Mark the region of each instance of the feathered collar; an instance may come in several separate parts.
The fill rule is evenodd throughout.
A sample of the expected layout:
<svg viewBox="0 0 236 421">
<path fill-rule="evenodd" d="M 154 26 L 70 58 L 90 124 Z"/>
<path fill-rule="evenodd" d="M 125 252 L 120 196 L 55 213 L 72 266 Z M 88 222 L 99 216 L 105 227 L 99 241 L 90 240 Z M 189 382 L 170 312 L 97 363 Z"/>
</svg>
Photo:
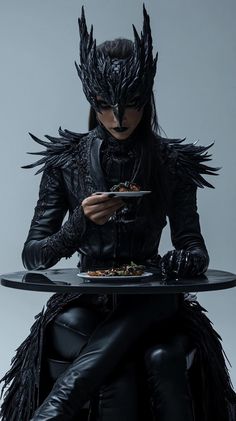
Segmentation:
<svg viewBox="0 0 236 421">
<path fill-rule="evenodd" d="M 212 147 L 213 143 L 207 146 L 198 146 L 194 143 L 184 144 L 185 139 L 168 139 L 160 137 L 156 137 L 155 141 L 157 148 L 156 152 L 159 156 L 159 158 L 163 164 L 167 166 L 169 171 L 173 174 L 184 178 L 198 187 L 206 187 L 215 188 L 203 177 L 206 175 L 215 175 L 220 168 L 218 167 L 212 167 L 206 164 L 211 160 L 211 155 L 208 151 Z M 94 139 L 99 138 L 104 139 L 104 131 L 102 134 L 100 126 L 86 134 L 77 133 L 59 128 L 59 133 L 60 137 L 45 136 L 49 141 L 41 140 L 30 133 L 33 140 L 47 149 L 29 154 L 44 156 L 33 164 L 24 166 L 21 168 L 32 168 L 43 165 L 36 173 L 37 174 L 50 167 L 57 167 L 64 168 L 69 167 L 78 155 L 81 143 L 85 149 L 89 147 Z M 133 141 L 132 136 L 126 145 L 123 141 L 122 147 L 130 147 Z M 120 147 L 120 143 L 115 145 Z M 109 142 L 113 141 L 110 137 Z"/>
</svg>

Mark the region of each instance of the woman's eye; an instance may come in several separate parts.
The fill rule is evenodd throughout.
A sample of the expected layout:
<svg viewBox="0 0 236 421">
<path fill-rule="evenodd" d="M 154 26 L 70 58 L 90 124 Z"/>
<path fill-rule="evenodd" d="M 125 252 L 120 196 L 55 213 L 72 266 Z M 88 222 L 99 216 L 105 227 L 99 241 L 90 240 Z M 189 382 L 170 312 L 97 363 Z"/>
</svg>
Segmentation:
<svg viewBox="0 0 236 421">
<path fill-rule="evenodd" d="M 98 106 L 102 109 L 109 109 L 110 107 L 110 106 L 107 102 L 103 101 L 98 101 Z"/>
<path fill-rule="evenodd" d="M 139 100 L 139 98 L 134 98 L 133 100 L 129 101 L 127 105 L 126 106 L 130 108 L 136 108 L 138 104 Z"/>
</svg>

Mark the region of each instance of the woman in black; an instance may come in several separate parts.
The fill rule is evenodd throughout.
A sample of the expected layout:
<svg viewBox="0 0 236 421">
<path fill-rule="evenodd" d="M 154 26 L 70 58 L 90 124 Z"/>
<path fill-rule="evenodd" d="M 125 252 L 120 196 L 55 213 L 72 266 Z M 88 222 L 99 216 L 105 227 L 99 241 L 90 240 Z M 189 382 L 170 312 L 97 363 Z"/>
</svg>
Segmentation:
<svg viewBox="0 0 236 421">
<path fill-rule="evenodd" d="M 211 186 L 200 174 L 211 174 L 215 171 L 204 164 L 208 159 L 207 148 L 159 137 L 152 90 L 157 58 L 152 56 L 152 41 L 148 15 L 144 9 L 143 33 L 139 37 L 134 27 L 134 42 L 122 39 L 104 43 L 97 48 L 92 35 L 88 33 L 83 11 L 80 21 L 80 66 L 76 65 L 87 98 L 91 105 L 89 133 L 83 135 L 59 129 L 60 138 L 47 137 L 48 141 L 35 140 L 47 148 L 42 159 L 29 167 L 44 164 L 38 202 L 23 252 L 23 262 L 27 269 L 43 269 L 53 266 L 63 257 L 70 257 L 75 251 L 79 252 L 81 271 L 108 267 L 134 261 L 154 270 L 161 270 L 164 277 L 199 276 L 208 268 L 209 258 L 200 230 L 196 201 L 196 187 Z M 26 342 L 21 346 L 16 364 L 5 378 L 6 384 L 14 377 L 14 383 L 3 404 L 3 420 L 20 421 L 73 420 L 87 401 L 103 389 L 106 400 L 100 397 L 96 419 L 109 420 L 142 420 L 138 411 L 141 393 L 138 389 L 137 374 L 140 365 L 142 371 L 147 373 L 154 416 L 161 421 L 193 421 L 192 400 L 186 375 L 186 352 L 193 346 L 202 349 L 198 363 L 208 365 L 208 377 L 197 378 L 207 403 L 194 412 L 197 420 L 214 413 L 214 420 L 229 421 L 228 401 L 234 399 L 218 338 L 196 302 L 188 302 L 182 295 L 142 296 L 121 296 L 115 304 L 108 295 L 87 297 L 78 293 L 51 297 L 45 313 L 41 314 L 33 328 L 29 340 L 28 361 L 20 359 L 20 352 L 26 349 Z M 152 192 L 138 202 L 133 199 L 128 203 L 95 192 L 107 191 L 120 182 L 133 182 Z M 47 397 L 43 396 L 49 381 L 38 372 L 40 367 L 45 370 L 45 356 L 69 363 L 58 378 Z M 157 253 L 162 231 L 166 223 L 166 216 L 169 220 L 174 249 L 161 258 Z M 210 401 L 215 378 L 219 381 L 219 400 L 213 411 Z M 22 373 L 27 373 L 30 386 L 21 396 L 15 387 L 18 380 L 21 387 L 27 383 Z M 12 396 L 20 405 L 18 413 L 13 413 L 9 403 Z M 213 352 L 217 359 L 210 365 L 209 352 Z M 108 408 L 102 414 L 98 412 L 102 405 Z M 196 324 L 203 331 L 198 335 L 195 329 Z M 33 397 L 37 400 L 30 406 L 28 400 Z M 207 347 L 203 346 L 204 341 L 211 336 Z M 67 210 L 70 218 L 63 223 Z M 139 351 L 134 360 L 133 355 L 137 347 Z M 17 368 L 21 374 L 16 381 Z M 110 397 L 105 393 L 112 390 Z M 43 387 L 38 387 L 41 380 Z"/>
</svg>

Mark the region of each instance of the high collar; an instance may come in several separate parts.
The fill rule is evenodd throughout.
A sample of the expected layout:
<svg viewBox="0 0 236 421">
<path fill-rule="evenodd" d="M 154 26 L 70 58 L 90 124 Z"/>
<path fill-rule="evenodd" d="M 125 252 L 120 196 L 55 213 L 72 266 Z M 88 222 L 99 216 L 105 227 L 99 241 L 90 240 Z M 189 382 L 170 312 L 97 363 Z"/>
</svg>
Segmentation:
<svg viewBox="0 0 236 421">
<path fill-rule="evenodd" d="M 139 145 L 140 143 L 141 138 L 138 130 L 137 127 L 132 134 L 126 139 L 121 141 L 113 137 L 105 128 L 105 127 L 99 124 L 97 127 L 97 131 L 98 135 L 104 142 L 107 147 L 117 151 L 124 152 L 128 151 Z"/>
</svg>

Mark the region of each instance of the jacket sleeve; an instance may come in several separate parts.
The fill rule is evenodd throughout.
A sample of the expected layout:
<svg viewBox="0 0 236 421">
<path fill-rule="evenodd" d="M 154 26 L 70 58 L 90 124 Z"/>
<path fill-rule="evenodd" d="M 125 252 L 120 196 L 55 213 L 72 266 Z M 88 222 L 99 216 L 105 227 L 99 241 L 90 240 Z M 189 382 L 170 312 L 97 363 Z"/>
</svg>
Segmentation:
<svg viewBox="0 0 236 421">
<path fill-rule="evenodd" d="M 198 146 L 194 143 L 185 144 L 183 139 L 160 139 L 161 160 L 167 173 L 165 178 L 167 195 L 167 213 L 169 218 L 171 233 L 171 237 L 175 250 L 170 251 L 163 256 L 161 264 L 163 269 L 163 273 L 168 275 L 195 276 L 202 274 L 206 271 L 209 264 L 209 258 L 205 243 L 201 233 L 197 208 L 196 191 L 198 187 L 202 188 L 205 187 L 214 188 L 205 178 L 205 175 L 216 175 L 220 168 L 208 166 L 208 161 L 212 160 L 209 151 L 212 145 L 204 146 Z"/>
<path fill-rule="evenodd" d="M 183 250 L 193 252 L 201 252 L 205 257 L 208 266 L 209 258 L 203 237 L 202 237 L 197 209 L 197 201 L 196 197 L 197 187 L 193 184 L 189 182 L 185 182 L 179 179 L 176 183 L 172 195 L 168 213 L 170 226 L 172 243 L 176 250 Z"/>
<path fill-rule="evenodd" d="M 31 224 L 28 236 L 23 248 L 22 257 L 24 267 L 30 270 L 40 270 L 48 268 L 54 265 L 63 257 L 69 257 L 78 249 L 81 238 L 85 231 L 85 218 L 82 208 L 79 204 L 70 215 L 67 221 L 62 225 L 64 218 L 69 207 L 60 170 L 53 168 L 47 168 L 44 172 L 41 180 L 39 192 L 39 197 Z"/>
</svg>

